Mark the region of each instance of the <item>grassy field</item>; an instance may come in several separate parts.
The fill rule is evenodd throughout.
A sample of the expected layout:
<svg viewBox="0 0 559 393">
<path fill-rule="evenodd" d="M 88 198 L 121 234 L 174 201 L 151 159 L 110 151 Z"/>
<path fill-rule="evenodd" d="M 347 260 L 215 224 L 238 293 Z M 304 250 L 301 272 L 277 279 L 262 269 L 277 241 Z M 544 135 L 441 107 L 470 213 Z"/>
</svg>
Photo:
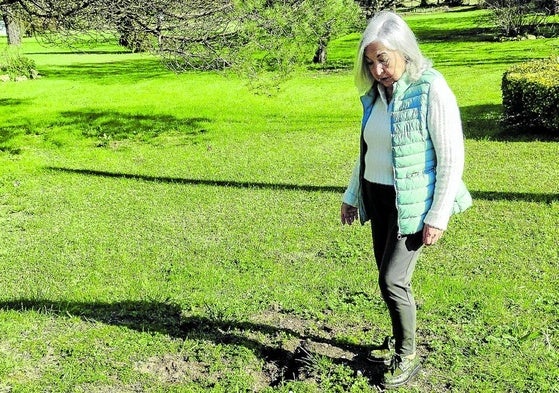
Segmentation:
<svg viewBox="0 0 559 393">
<path fill-rule="evenodd" d="M 340 200 L 357 153 L 360 106 L 348 68 L 354 56 L 358 34 L 336 41 L 330 52 L 332 68 L 298 74 L 271 97 L 251 93 L 241 79 L 208 73 L 171 74 L 150 56 L 120 53 L 110 46 L 78 53 L 25 41 L 24 52 L 36 61 L 43 79 L 0 85 L 0 392 L 376 392 L 379 374 L 364 360 L 368 347 L 389 333 L 389 319 L 377 288 L 368 227 L 341 227 L 338 221 Z M 419 376 L 401 392 L 559 392 L 559 254 L 557 243 L 559 212 L 559 142 L 546 136 L 505 134 L 499 130 L 501 76 L 511 63 L 558 54 L 559 39 L 493 43 L 476 23 L 479 12 L 415 14 L 405 17 L 420 37 L 422 48 L 448 80 L 460 103 L 466 138 L 467 159 L 465 178 L 475 200 L 474 208 L 455 218 L 440 244 L 424 251 L 413 282 L 418 304 L 419 351 L 425 365 Z"/>
</svg>

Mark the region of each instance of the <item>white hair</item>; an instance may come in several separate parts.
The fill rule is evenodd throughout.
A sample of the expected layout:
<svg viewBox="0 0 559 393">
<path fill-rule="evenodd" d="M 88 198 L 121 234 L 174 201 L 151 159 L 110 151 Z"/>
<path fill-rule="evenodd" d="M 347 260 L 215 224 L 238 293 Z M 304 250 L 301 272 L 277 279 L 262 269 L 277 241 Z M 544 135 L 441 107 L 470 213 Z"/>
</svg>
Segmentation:
<svg viewBox="0 0 559 393">
<path fill-rule="evenodd" d="M 389 11 L 380 11 L 371 18 L 362 36 L 359 47 L 355 64 L 354 72 L 355 84 L 358 90 L 361 94 L 365 93 L 371 88 L 375 81 L 370 72 L 365 61 L 364 54 L 365 48 L 373 42 L 377 42 L 383 44 L 386 48 L 397 51 L 403 56 L 406 61 L 406 70 L 411 80 L 417 80 L 425 70 L 431 67 L 431 61 L 425 58 L 420 49 L 415 36 L 405 21 L 399 16 L 393 12 Z"/>
</svg>

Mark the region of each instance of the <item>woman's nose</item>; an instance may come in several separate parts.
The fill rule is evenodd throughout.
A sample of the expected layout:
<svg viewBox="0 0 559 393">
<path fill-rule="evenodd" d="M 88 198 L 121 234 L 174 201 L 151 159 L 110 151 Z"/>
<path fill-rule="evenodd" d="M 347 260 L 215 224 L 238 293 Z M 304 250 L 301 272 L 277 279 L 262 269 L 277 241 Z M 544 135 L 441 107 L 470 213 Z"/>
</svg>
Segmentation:
<svg viewBox="0 0 559 393">
<path fill-rule="evenodd" d="M 383 67 L 381 63 L 379 63 L 371 65 L 370 69 L 373 76 L 378 77 L 383 73 Z"/>
</svg>

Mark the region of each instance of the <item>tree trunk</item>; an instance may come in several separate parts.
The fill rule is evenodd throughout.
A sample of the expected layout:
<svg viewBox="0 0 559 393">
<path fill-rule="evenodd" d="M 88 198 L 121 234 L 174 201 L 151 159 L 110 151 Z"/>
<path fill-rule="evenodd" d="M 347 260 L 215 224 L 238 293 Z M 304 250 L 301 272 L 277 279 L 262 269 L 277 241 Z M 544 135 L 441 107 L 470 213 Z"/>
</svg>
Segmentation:
<svg viewBox="0 0 559 393">
<path fill-rule="evenodd" d="M 7 35 L 7 39 L 8 45 L 17 45 L 17 46 L 21 45 L 21 27 L 18 20 L 14 18 L 7 12 L 2 12 L 2 16 L 6 30 Z"/>
<path fill-rule="evenodd" d="M 321 43 L 320 43 L 317 49 L 313 58 L 313 63 L 316 64 L 324 64 L 326 63 L 327 55 L 326 46 Z"/>
<path fill-rule="evenodd" d="M 331 36 L 331 32 L 332 28 L 331 26 L 331 22 L 327 22 L 325 27 L 325 31 L 319 39 L 318 42 L 318 46 L 315 52 L 313 59 L 313 64 L 325 64 L 327 59 L 327 49 Z"/>
</svg>

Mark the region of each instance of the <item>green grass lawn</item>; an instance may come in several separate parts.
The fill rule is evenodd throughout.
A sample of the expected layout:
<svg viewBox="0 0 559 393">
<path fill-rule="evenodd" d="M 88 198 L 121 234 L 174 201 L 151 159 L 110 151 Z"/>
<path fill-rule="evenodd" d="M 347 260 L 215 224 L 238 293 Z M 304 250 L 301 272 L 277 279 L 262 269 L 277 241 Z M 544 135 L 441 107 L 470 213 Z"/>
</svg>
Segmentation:
<svg viewBox="0 0 559 393">
<path fill-rule="evenodd" d="M 329 54 L 338 70 L 316 70 L 298 74 L 275 95 L 255 95 L 236 77 L 209 73 L 172 74 L 147 55 L 121 53 L 112 45 L 79 53 L 26 41 L 24 51 L 36 61 L 43 79 L 0 85 L 0 392 L 377 392 L 378 373 L 363 360 L 368 347 L 389 333 L 389 319 L 378 290 L 368 227 L 340 227 L 339 204 L 357 154 L 360 108 L 349 69 L 359 36 L 351 35 L 333 44 Z M 481 38 L 485 32 L 474 23 L 480 12 L 414 14 L 406 17 L 419 36 L 423 48 L 454 89 L 462 111 L 467 151 L 465 179 L 476 203 L 467 213 L 456 217 L 439 245 L 426 249 L 418 265 L 414 285 L 418 306 L 419 349 L 425 367 L 405 392 L 559 392 L 559 253 L 556 240 L 559 215 L 558 140 L 540 135 L 510 135 L 499 130 L 501 76 L 511 63 L 558 54 L 559 39 L 495 43 Z"/>
</svg>

